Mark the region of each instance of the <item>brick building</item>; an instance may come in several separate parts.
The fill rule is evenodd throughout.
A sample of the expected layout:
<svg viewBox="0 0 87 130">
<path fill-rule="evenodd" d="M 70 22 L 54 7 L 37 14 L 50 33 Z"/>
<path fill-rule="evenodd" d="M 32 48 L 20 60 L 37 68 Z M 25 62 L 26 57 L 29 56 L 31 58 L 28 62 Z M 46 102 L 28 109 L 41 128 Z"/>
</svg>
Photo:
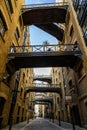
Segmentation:
<svg viewBox="0 0 87 130">
<path fill-rule="evenodd" d="M 75 123 L 75 124 L 80 125 L 86 125 L 87 123 L 87 89 L 86 85 L 87 79 L 86 73 L 87 69 L 87 52 L 86 50 L 87 38 L 86 34 L 87 30 L 87 15 L 86 17 L 85 13 L 87 10 L 87 2 L 82 0 L 78 2 L 73 0 L 74 1 L 69 1 L 71 0 L 67 1 L 69 4 L 69 14 L 66 20 L 65 31 L 65 33 L 63 41 L 64 44 L 77 44 L 78 42 L 81 51 L 82 53 L 82 62 L 77 66 L 77 70 L 73 69 L 68 68 L 70 67 L 65 68 L 65 75 L 66 91 L 66 95 L 71 95 L 72 97 L 72 103 L 71 105 L 69 104 L 66 105 L 67 109 L 71 111 L 69 113 L 73 114 L 73 119 Z M 71 115 L 68 115 L 70 121 Z"/>
<path fill-rule="evenodd" d="M 28 45 L 28 47 L 30 43 L 29 38 L 29 32 L 28 28 L 23 26 L 23 24 L 21 16 L 21 8 L 24 3 L 24 0 L 19 0 L 15 1 L 11 0 L 3 0 L 1 1 L 0 2 L 0 59 L 1 57 L 0 64 L 0 128 L 1 126 L 3 127 L 5 126 L 12 120 L 13 123 L 17 123 L 21 121 L 23 121 L 27 119 L 27 115 L 29 107 L 29 103 L 26 98 L 25 100 L 24 93 L 24 88 L 30 84 L 32 83 L 33 75 L 33 70 L 31 69 L 21 69 L 13 73 L 11 72 L 15 69 L 10 66 L 11 67 L 6 67 L 6 65 L 9 59 L 8 58 L 8 52 L 11 51 L 16 51 L 12 48 L 10 51 L 10 46 L 14 46 L 12 47 L 19 46 Z M 29 99 L 29 94 L 28 97 Z M 26 49 L 25 51 L 27 51 Z"/>
</svg>

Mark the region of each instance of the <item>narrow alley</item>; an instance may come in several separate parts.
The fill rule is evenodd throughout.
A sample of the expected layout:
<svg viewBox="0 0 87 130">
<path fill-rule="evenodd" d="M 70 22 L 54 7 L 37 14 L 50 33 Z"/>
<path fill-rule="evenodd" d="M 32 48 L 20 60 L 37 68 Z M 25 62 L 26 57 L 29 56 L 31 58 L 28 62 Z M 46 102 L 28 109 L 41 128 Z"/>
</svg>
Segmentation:
<svg viewBox="0 0 87 130">
<path fill-rule="evenodd" d="M 0 130 L 87 130 L 87 0 L 0 0 Z"/>
<path fill-rule="evenodd" d="M 29 121 L 25 121 L 18 124 L 16 124 L 12 126 L 12 130 L 73 130 L 72 124 L 61 121 L 60 123 L 62 124 L 59 126 L 59 121 L 57 120 L 51 120 L 39 117 L 35 118 L 37 119 L 30 119 Z M 86 130 L 86 129 L 75 125 L 75 130 Z M 9 130 L 9 126 L 7 127 L 0 130 Z"/>
</svg>

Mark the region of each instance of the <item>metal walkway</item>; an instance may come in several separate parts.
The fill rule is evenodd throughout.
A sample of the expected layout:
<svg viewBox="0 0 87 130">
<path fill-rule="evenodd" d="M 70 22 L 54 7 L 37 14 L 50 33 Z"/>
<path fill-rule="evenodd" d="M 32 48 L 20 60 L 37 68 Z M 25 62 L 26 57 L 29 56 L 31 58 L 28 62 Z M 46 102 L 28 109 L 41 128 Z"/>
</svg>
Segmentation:
<svg viewBox="0 0 87 130">
<path fill-rule="evenodd" d="M 25 89 L 25 93 L 36 92 L 43 92 L 41 93 L 46 92 L 55 93 L 59 93 L 61 96 L 61 88 L 57 87 L 45 87 L 41 86 L 43 87 L 26 87 Z"/>
<path fill-rule="evenodd" d="M 58 23 L 65 23 L 66 21 L 66 17 L 68 9 L 68 3 L 64 2 L 60 2 L 56 3 L 50 3 L 40 4 L 30 5 L 26 5 L 22 6 L 21 12 L 23 20 L 24 26 L 27 26 L 34 25 L 39 28 L 43 30 L 57 38 L 58 40 L 62 41 L 64 30 L 62 28 L 58 27 Z M 53 23 L 57 23 L 57 25 L 55 24 Z"/>
<path fill-rule="evenodd" d="M 31 101 L 35 103 L 36 102 L 42 102 L 53 103 L 53 98 L 51 97 L 46 97 L 42 98 L 36 98 Z"/>
<path fill-rule="evenodd" d="M 58 23 L 65 23 L 66 16 L 68 8 L 68 3 L 64 2 L 59 2 L 57 3 L 51 3 L 39 4 L 27 5 L 23 5 L 21 11 L 22 9 L 22 14 L 24 25 L 40 24 L 45 23 L 43 24 L 51 23 L 55 23 L 53 22 Z"/>
<path fill-rule="evenodd" d="M 37 84 L 39 83 L 35 84 L 37 83 L 30 85 L 32 86 L 25 87 L 25 95 L 26 93 L 35 92 L 39 92 L 43 93 L 46 92 L 59 93 L 61 96 L 61 89 L 58 84 L 50 84 L 52 85 L 46 84 Z M 44 98 L 45 98 L 45 97 L 44 96 Z"/>
<path fill-rule="evenodd" d="M 60 44 L 58 45 L 44 45 L 28 46 L 23 46 L 11 47 L 11 49 L 8 55 L 7 70 L 9 70 L 10 73 L 13 73 L 17 70 L 21 68 L 28 68 L 45 67 L 69 67 L 73 68 L 78 67 L 78 66 L 82 60 L 82 55 L 80 49 L 79 51 L 79 47 L 75 48 L 74 49 L 74 44 Z M 11 71 L 11 67 L 12 65 L 12 69 Z M 13 50 L 15 51 L 12 51 Z"/>
<path fill-rule="evenodd" d="M 52 77 L 47 75 L 35 75 L 33 79 L 33 81 L 37 80 L 45 82 L 48 82 L 50 85 L 52 82 Z"/>
</svg>

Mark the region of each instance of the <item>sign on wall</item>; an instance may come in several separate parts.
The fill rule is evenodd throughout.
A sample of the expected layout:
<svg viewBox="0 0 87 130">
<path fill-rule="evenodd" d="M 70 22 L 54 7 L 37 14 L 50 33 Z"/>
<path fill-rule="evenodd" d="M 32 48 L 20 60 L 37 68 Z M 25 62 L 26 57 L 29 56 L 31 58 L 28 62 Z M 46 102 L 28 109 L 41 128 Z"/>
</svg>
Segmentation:
<svg viewBox="0 0 87 130">
<path fill-rule="evenodd" d="M 67 95 L 66 97 L 65 95 L 65 102 L 68 103 L 72 103 L 72 96 Z"/>
</svg>

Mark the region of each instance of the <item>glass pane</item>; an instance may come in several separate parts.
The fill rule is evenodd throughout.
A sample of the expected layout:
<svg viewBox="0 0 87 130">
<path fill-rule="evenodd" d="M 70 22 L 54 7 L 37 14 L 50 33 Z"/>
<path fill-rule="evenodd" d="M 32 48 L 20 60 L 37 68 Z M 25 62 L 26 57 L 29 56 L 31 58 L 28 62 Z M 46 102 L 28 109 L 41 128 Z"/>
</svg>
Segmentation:
<svg viewBox="0 0 87 130">
<path fill-rule="evenodd" d="M 0 17 L 0 34 L 3 36 L 5 32 L 5 27 L 4 27 L 2 19 Z"/>
</svg>

